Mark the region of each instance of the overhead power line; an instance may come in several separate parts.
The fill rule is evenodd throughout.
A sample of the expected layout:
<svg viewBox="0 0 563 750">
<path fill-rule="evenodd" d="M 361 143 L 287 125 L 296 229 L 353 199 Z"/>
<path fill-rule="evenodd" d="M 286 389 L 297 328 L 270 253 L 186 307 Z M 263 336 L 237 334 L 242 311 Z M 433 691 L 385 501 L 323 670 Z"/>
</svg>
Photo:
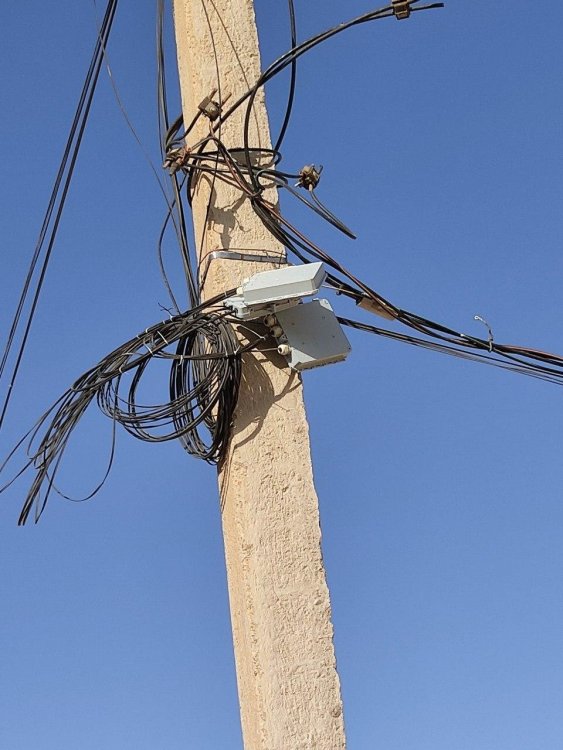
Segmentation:
<svg viewBox="0 0 563 750">
<path fill-rule="evenodd" d="M 92 56 L 64 150 L 63 155 L 25 281 L 12 322 L 0 364 L 0 382 L 2 381 L 19 329 L 24 326 L 0 412 L 0 430 L 4 421 L 21 364 L 55 242 L 58 230 L 90 111 L 103 58 L 103 50 L 109 38 L 117 6 L 117 0 L 109 0 L 96 40 Z M 21 321 L 29 295 L 31 295 L 31 303 L 26 319 Z M 38 278 L 34 281 L 39 262 Z"/>
<path fill-rule="evenodd" d="M 220 462 L 225 453 L 238 394 L 242 352 L 262 346 L 271 334 L 259 321 L 244 325 L 224 308 L 222 302 L 236 291 L 229 290 L 203 304 L 200 300 L 200 287 L 209 267 L 199 270 L 188 245 L 185 216 L 202 176 L 229 184 L 247 199 L 272 236 L 281 242 L 299 263 L 322 262 L 328 268 L 327 285 L 338 295 L 351 299 L 358 307 L 415 330 L 416 335 L 381 328 L 342 316 L 339 323 L 365 332 L 442 353 L 487 364 L 559 384 L 563 384 L 563 357 L 521 346 L 497 343 L 487 323 L 488 339 L 468 335 L 404 309 L 388 300 L 309 238 L 265 198 L 266 190 L 274 186 L 287 192 L 348 237 L 354 238 L 353 232 L 322 203 L 317 193 L 322 170 L 311 165 L 283 172 L 281 146 L 289 125 L 296 86 L 296 65 L 298 58 L 336 35 L 361 24 L 394 16 L 404 18 L 405 5 L 412 11 L 442 7 L 441 3 L 414 7 L 416 2 L 398 3 L 364 14 L 298 44 L 293 1 L 288 2 L 292 47 L 264 70 L 255 83 L 227 109 L 220 87 L 202 102 L 185 129 L 182 116 L 170 122 L 167 99 L 163 35 L 164 2 L 157 0 L 157 71 L 160 137 L 164 162 L 170 173 L 173 195 L 158 245 L 161 259 L 162 239 L 169 219 L 173 219 L 192 309 L 149 328 L 105 357 L 100 363 L 79 378 L 25 438 L 30 441 L 29 459 L 16 476 L 32 466 L 37 471 L 19 520 L 24 524 L 34 506 L 38 519 L 52 490 L 59 491 L 54 478 L 73 430 L 88 407 L 96 400 L 101 411 L 136 437 L 151 442 L 178 439 L 188 453 L 212 463 Z M 258 148 L 251 143 L 249 124 L 256 92 L 289 66 L 291 75 L 286 110 L 274 149 Z M 139 405 L 137 389 L 151 361 L 170 361 L 169 400 L 159 405 Z M 239 146 L 227 147 L 221 136 L 222 125 L 243 104 L 246 108 Z M 94 84 L 115 10 L 115 2 L 109 4 L 102 24 L 91 75 Z M 209 121 L 208 133 L 188 148 L 185 139 L 202 117 Z M 243 327 L 249 343 L 241 347 L 234 330 Z M 94 89 L 88 88 L 85 97 L 88 111 Z M 76 157 L 79 139 L 72 152 L 72 168 Z M 177 304 L 161 264 L 176 310 Z M 18 447 L 8 456 L 8 462 L 15 456 Z M 85 124 L 80 120 L 80 139 Z"/>
</svg>

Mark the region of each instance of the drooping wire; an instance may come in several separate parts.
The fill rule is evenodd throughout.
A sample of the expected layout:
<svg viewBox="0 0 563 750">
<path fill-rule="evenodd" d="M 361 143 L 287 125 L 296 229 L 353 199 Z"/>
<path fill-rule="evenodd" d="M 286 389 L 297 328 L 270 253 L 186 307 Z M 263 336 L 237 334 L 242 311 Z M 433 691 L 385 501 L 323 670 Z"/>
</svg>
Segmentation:
<svg viewBox="0 0 563 750">
<path fill-rule="evenodd" d="M 357 18 L 315 37 L 283 55 L 262 74 L 257 84 L 222 116 L 221 121 L 225 121 L 240 103 L 248 99 L 245 121 L 244 149 L 245 157 L 243 161 L 236 157 L 237 149 L 227 149 L 218 138 L 210 137 L 184 166 L 189 173 L 188 184 L 189 191 L 193 175 L 209 169 L 205 162 L 214 163 L 214 173 L 218 178 L 239 186 L 250 200 L 255 211 L 272 234 L 302 261 L 321 260 L 332 269 L 327 282 L 336 292 L 352 298 L 361 306 L 365 306 L 389 319 L 394 319 L 430 337 L 444 341 L 444 348 L 457 347 L 493 352 L 507 362 L 509 368 L 558 378 L 561 372 L 547 372 L 542 360 L 545 356 L 555 363 L 555 370 L 563 364 L 563 360 L 555 355 L 542 354 L 520 347 L 509 347 L 494 343 L 490 336 L 487 341 L 456 332 L 447 327 L 416 315 L 393 304 L 351 273 L 341 264 L 306 237 L 269 203 L 263 199 L 260 178 L 266 174 L 279 186 L 284 186 L 304 201 L 301 196 L 292 190 L 276 169 L 260 169 L 254 166 L 262 160 L 254 156 L 266 151 L 250 148 L 248 128 L 253 99 L 258 89 L 269 77 L 277 74 L 291 61 L 336 33 L 359 23 L 390 16 L 393 10 L 390 6 Z M 322 204 L 313 193 L 309 206 L 344 232 L 351 234 Z M 421 6 L 417 10 L 440 7 L 439 3 L 431 6 Z M 279 160 L 279 154 L 274 150 L 274 164 Z M 530 358 L 531 362 L 520 361 L 520 357 Z M 208 145 L 213 145 L 214 151 L 205 150 Z"/>
<path fill-rule="evenodd" d="M 209 195 L 204 216 L 201 236 L 199 242 L 199 259 L 203 256 L 204 250 L 204 246 L 212 210 L 213 198 L 215 191 L 215 187 L 218 176 L 218 164 L 216 164 L 212 170 L 209 188 Z M 213 28 L 205 2 L 201 0 L 201 4 L 205 17 L 210 36 L 213 53 L 217 91 L 220 105 L 223 97 L 221 76 L 216 43 Z M 220 143 L 222 124 L 219 128 L 218 140 Z"/>
<path fill-rule="evenodd" d="M 0 382 L 4 374 L 20 323 L 38 263 L 46 245 L 45 251 L 33 293 L 29 311 L 0 413 L 0 430 L 4 421 L 24 354 L 36 310 L 55 242 L 59 226 L 91 107 L 103 58 L 103 49 L 107 44 L 117 7 L 117 0 L 109 0 L 106 9 L 94 47 L 93 53 L 66 144 L 45 215 L 23 288 L 11 326 L 0 364 Z"/>
<path fill-rule="evenodd" d="M 33 465 L 37 473 L 19 521 L 24 523 L 33 507 L 41 514 L 51 490 L 61 492 L 53 482 L 71 433 L 91 401 L 96 400 L 103 413 L 140 439 L 156 442 L 178 438 L 188 452 L 214 464 L 223 459 L 229 438 L 238 391 L 242 352 L 253 349 L 264 335 L 245 346 L 240 346 L 227 311 L 215 306 L 236 291 L 232 290 L 152 327 L 108 356 L 79 379 L 40 422 L 31 435 L 32 446 L 39 438 L 38 448 L 31 448 L 28 466 Z M 297 45 L 293 9 L 290 2 L 293 48 L 263 72 L 256 84 L 211 128 L 211 133 L 185 153 L 180 169 L 184 172 L 190 203 L 196 179 L 204 173 L 239 189 L 270 232 L 303 263 L 320 260 L 329 267 L 328 284 L 337 294 L 346 295 L 360 305 L 422 333 L 427 339 L 379 328 L 341 317 L 340 323 L 368 332 L 459 357 L 484 362 L 554 382 L 563 382 L 563 358 L 556 355 L 497 343 L 463 334 L 393 305 L 292 225 L 262 194 L 267 186 L 284 187 L 345 234 L 354 235 L 322 204 L 311 187 L 309 198 L 304 198 L 287 183 L 299 175 L 279 171 L 280 147 L 289 121 L 294 90 L 290 92 L 282 130 L 274 149 L 253 148 L 249 139 L 250 112 L 258 89 L 291 64 L 293 72 L 298 57 L 336 34 L 352 26 L 393 15 L 391 6 L 366 14 Z M 197 114 L 181 137 L 182 117 L 170 124 L 168 118 L 162 37 L 162 0 L 159 0 L 157 42 L 160 130 L 165 157 L 195 125 L 201 114 Z M 157 359 L 171 359 L 168 401 L 158 406 L 140 405 L 136 392 L 149 365 Z M 222 124 L 244 101 L 248 100 L 241 148 L 226 148 L 221 139 Z M 175 211 L 183 223 L 180 192 L 183 181 L 177 182 L 164 227 Z M 191 271 L 186 236 L 180 243 Z M 52 420 L 40 439 L 40 429 L 54 412 Z M 440 3 L 414 9 L 441 7 Z M 127 379 L 128 388 L 125 396 L 122 385 Z M 195 285 L 193 272 L 186 279 Z M 216 59 L 219 88 L 221 83 Z M 213 31 L 209 22 L 213 46 Z"/>
<path fill-rule="evenodd" d="M 417 337 L 410 335 L 373 326 L 359 321 L 338 317 L 340 323 L 351 328 L 397 341 L 448 355 L 497 367 L 506 370 L 544 380 L 563 387 L 563 370 L 554 368 L 538 367 L 535 363 L 519 358 L 511 357 L 507 359 L 499 356 L 467 350 L 451 345 Z M 559 364 L 563 367 L 563 361 Z M 525 350 L 521 350 L 523 355 Z"/>
<path fill-rule="evenodd" d="M 177 313 L 180 314 L 180 308 L 174 294 L 164 266 L 163 253 L 163 244 L 164 236 L 170 221 L 174 227 L 180 248 L 186 247 L 187 243 L 185 228 L 182 230 L 176 218 L 176 198 L 169 196 L 164 183 L 147 149 L 141 139 L 126 108 L 120 93 L 111 67 L 108 52 L 102 43 L 102 48 L 106 64 L 106 68 L 112 89 L 119 109 L 134 139 L 141 151 L 145 160 L 154 176 L 167 207 L 167 212 L 157 244 L 157 255 L 159 266 L 164 284 L 173 306 Z M 157 46 L 162 46 L 161 39 L 159 42 L 159 26 L 157 26 Z M 161 16 L 157 13 L 157 24 L 162 23 Z M 186 265 L 184 260 L 186 253 L 181 251 L 185 270 Z M 158 122 L 160 132 L 162 131 L 160 114 Z M 162 140 L 159 139 L 160 150 L 163 150 Z M 158 58 L 163 61 L 163 54 L 159 54 Z M 180 194 L 183 184 L 183 180 L 179 186 Z M 96 0 L 93 0 L 94 6 L 96 6 Z"/>
<path fill-rule="evenodd" d="M 213 308 L 235 292 L 231 291 L 152 327 L 119 348 L 82 376 L 41 420 L 31 434 L 32 447 L 38 438 L 38 448 L 30 447 L 28 464 L 16 474 L 33 465 L 37 475 L 24 505 L 19 523 L 24 523 L 35 506 L 37 519 L 41 514 L 51 490 L 60 492 L 54 478 L 73 429 L 94 399 L 104 413 L 112 419 L 114 431 L 117 423 L 137 437 L 154 443 L 177 438 L 188 452 L 214 464 L 224 457 L 237 397 L 242 353 L 255 347 L 260 336 L 245 347 L 239 345 L 226 310 Z M 181 166 L 191 201 L 195 179 L 205 173 L 238 188 L 267 228 L 301 262 L 321 261 L 329 267 L 328 284 L 336 293 L 353 299 L 356 303 L 417 331 L 428 338 L 383 329 L 341 317 L 341 324 L 412 345 L 491 365 L 563 385 L 563 357 L 523 347 L 496 343 L 490 330 L 488 340 L 470 336 L 400 308 L 387 300 L 302 233 L 262 196 L 266 185 L 284 187 L 345 234 L 352 234 L 320 201 L 311 188 L 309 201 L 290 187 L 287 180 L 298 177 L 278 169 L 281 156 L 279 149 L 290 117 L 293 94 L 289 99 L 282 131 L 274 149 L 252 148 L 249 138 L 250 113 L 257 89 L 288 66 L 296 63 L 298 57 L 335 34 L 354 25 L 393 15 L 391 6 L 363 15 L 296 46 L 292 25 L 292 49 L 267 68 L 258 81 L 213 127 L 211 133 L 192 148 Z M 160 405 L 147 406 L 139 403 L 137 391 L 148 366 L 157 359 L 171 359 L 168 401 Z M 160 131 L 165 154 L 181 140 L 182 117 L 169 125 L 165 91 L 164 59 L 162 51 L 162 15 L 159 15 L 157 37 Z M 221 124 L 248 98 L 242 147 L 229 149 L 221 142 Z M 174 210 L 179 211 L 181 182 L 178 181 L 163 230 Z M 190 269 L 187 239 L 180 240 Z M 50 415 L 54 414 L 42 438 L 39 433 Z M 189 132 L 200 117 L 198 113 L 185 131 Z M 442 5 L 435 4 L 412 9 L 417 11 Z M 124 397 L 122 383 L 129 383 Z"/>
<path fill-rule="evenodd" d="M 26 497 L 19 523 L 24 525 L 34 507 L 38 520 L 52 491 L 63 494 L 55 482 L 62 458 L 74 430 L 91 404 L 96 401 L 102 412 L 137 438 L 151 442 L 160 442 L 178 439 L 187 452 L 211 463 L 217 463 L 224 454 L 230 431 L 240 383 L 242 353 L 255 347 L 262 337 L 257 336 L 245 346 L 240 344 L 228 319 L 228 311 L 218 305 L 237 290 L 231 289 L 182 314 L 157 323 L 123 344 L 82 375 L 45 414 L 10 454 L 0 469 L 4 470 L 23 443 L 28 439 L 28 459 L 15 475 L 0 491 L 6 490 L 26 469 L 35 469 L 35 478 Z M 158 360 L 168 361 L 170 368 L 168 400 L 162 404 L 148 406 L 139 403 L 137 392 L 149 365 Z M 102 481 L 86 497 L 92 497 L 102 486 L 109 472 L 114 451 L 112 446 L 110 463 Z"/>
<path fill-rule="evenodd" d="M 173 200 L 169 206 L 169 211 L 175 214 L 174 225 L 176 229 L 177 237 L 187 285 L 190 303 L 193 308 L 199 301 L 199 292 L 196 280 L 195 261 L 191 259 L 184 208 L 177 173 L 170 173 L 170 179 L 173 195 Z M 167 152 L 167 141 L 170 128 L 166 89 L 166 70 L 164 48 L 164 0 L 158 0 L 157 11 L 156 41 L 157 71 L 158 125 L 160 147 L 163 161 Z"/>
<path fill-rule="evenodd" d="M 291 63 L 289 91 L 285 114 L 279 134 L 274 146 L 274 151 L 279 151 L 282 145 L 291 117 L 296 87 L 297 60 L 293 59 Z M 288 0 L 288 7 L 290 23 L 291 48 L 295 48 L 297 45 L 296 19 L 295 13 L 294 0 Z"/>
</svg>

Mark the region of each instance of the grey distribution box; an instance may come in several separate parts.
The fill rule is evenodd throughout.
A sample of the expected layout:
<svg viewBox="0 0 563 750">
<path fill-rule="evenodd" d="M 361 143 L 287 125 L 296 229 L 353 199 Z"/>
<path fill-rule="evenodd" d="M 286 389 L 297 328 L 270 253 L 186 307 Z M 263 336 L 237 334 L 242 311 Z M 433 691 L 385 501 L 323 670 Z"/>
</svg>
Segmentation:
<svg viewBox="0 0 563 750">
<path fill-rule="evenodd" d="M 276 312 L 277 321 L 283 332 L 286 342 L 290 349 L 286 356 L 290 367 L 299 371 L 333 363 L 343 361 L 349 354 L 351 347 L 328 301 L 322 299 L 300 304 Z"/>
</svg>

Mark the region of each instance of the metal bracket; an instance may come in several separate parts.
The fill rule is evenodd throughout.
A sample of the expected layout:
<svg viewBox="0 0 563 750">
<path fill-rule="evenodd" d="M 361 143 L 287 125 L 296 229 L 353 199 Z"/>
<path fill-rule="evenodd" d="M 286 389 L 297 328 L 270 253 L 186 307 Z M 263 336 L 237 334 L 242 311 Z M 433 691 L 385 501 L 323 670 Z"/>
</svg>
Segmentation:
<svg viewBox="0 0 563 750">
<path fill-rule="evenodd" d="M 303 187 L 307 189 L 312 189 L 316 188 L 320 180 L 320 177 L 323 169 L 322 165 L 318 168 L 314 165 L 306 165 L 299 171 L 299 179 L 297 183 L 297 187 Z"/>
<path fill-rule="evenodd" d="M 392 0 L 393 13 L 398 20 L 406 19 L 410 17 L 411 12 L 410 3 L 411 0 Z"/>
<path fill-rule="evenodd" d="M 199 111 L 207 117 L 212 122 L 219 118 L 222 113 L 222 107 L 230 97 L 232 95 L 229 93 L 219 102 L 213 98 L 217 93 L 217 89 L 213 89 L 210 94 L 206 96 L 198 106 Z"/>
<path fill-rule="evenodd" d="M 162 166 L 169 171 L 170 175 L 173 175 L 185 166 L 190 156 L 190 150 L 186 147 L 180 147 L 180 148 L 168 150 L 167 154 Z"/>
<path fill-rule="evenodd" d="M 200 279 L 200 290 L 204 286 L 209 270 L 210 265 L 212 261 L 217 259 L 264 263 L 273 263 L 279 266 L 284 265 L 288 265 L 284 255 L 264 255 L 253 252 L 247 252 L 243 250 L 236 251 L 230 250 L 216 250 L 209 253 L 205 256 L 205 267 Z"/>
</svg>

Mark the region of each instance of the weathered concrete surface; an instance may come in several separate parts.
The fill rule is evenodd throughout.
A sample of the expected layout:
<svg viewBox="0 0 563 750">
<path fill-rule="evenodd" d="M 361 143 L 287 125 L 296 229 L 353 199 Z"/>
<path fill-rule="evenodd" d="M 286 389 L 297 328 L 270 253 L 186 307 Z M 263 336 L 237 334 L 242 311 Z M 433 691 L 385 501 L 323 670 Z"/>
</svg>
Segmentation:
<svg viewBox="0 0 563 750">
<path fill-rule="evenodd" d="M 343 750 L 345 743 L 341 697 L 333 647 L 330 603 L 321 554 L 318 503 L 313 483 L 308 431 L 300 379 L 289 372 L 277 355 L 259 354 L 246 357 L 231 447 L 219 475 L 226 560 L 242 726 L 245 750 Z M 191 121 L 198 103 L 214 89 L 219 88 L 223 96 L 230 92 L 232 103 L 259 76 L 260 64 L 252 0 L 174 0 L 176 32 L 185 121 Z M 273 239 L 237 190 L 216 181 L 213 185 L 211 210 L 207 212 L 211 181 L 201 179 L 194 202 L 195 232 L 201 258 L 218 248 L 247 249 L 284 254 L 282 246 Z M 204 292 L 205 298 L 240 284 L 242 279 L 270 265 L 216 260 L 211 263 Z M 271 146 L 264 100 L 260 93 L 252 116 L 251 145 Z M 221 139 L 230 147 L 242 146 L 243 107 L 221 129 Z M 209 122 L 203 119 L 190 139 L 191 145 L 209 130 Z M 276 203 L 275 190 L 266 197 Z"/>
</svg>

